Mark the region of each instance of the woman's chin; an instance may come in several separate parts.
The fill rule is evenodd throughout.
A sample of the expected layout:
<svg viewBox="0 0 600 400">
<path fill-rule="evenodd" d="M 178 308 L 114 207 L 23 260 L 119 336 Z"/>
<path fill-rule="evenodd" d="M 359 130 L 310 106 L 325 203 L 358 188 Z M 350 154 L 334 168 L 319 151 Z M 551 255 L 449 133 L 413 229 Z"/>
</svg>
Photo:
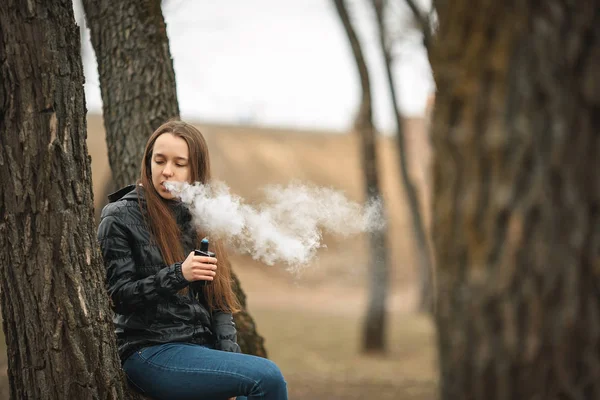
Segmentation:
<svg viewBox="0 0 600 400">
<path fill-rule="evenodd" d="M 157 188 L 156 189 L 160 197 L 166 200 L 171 200 L 175 198 L 175 197 L 171 192 L 167 190 L 166 190 L 162 185 Z"/>
<path fill-rule="evenodd" d="M 172 194 L 173 193 L 167 192 L 161 192 L 160 194 L 163 199 L 168 200 L 173 200 L 177 197 Z"/>
</svg>

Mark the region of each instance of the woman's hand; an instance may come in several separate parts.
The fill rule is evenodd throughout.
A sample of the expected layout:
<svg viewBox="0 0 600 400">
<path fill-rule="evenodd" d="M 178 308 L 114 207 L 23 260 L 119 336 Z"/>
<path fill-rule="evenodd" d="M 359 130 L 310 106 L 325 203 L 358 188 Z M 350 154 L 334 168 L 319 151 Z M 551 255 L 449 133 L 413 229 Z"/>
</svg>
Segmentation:
<svg viewBox="0 0 600 400">
<path fill-rule="evenodd" d="M 199 281 L 199 280 L 212 281 L 216 275 L 217 263 L 217 259 L 213 257 L 199 256 L 195 256 L 193 250 L 182 264 L 182 273 L 185 279 L 190 282 Z"/>
</svg>

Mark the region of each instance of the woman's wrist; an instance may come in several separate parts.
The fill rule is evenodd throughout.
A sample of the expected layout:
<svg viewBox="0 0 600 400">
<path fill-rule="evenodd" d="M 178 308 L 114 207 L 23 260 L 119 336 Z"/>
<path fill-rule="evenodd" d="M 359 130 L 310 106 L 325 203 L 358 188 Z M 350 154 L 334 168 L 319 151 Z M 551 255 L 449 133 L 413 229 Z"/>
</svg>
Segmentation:
<svg viewBox="0 0 600 400">
<path fill-rule="evenodd" d="M 182 267 L 182 262 L 178 262 L 174 263 L 174 272 L 177 279 L 180 283 L 190 283 L 185 277 L 183 274 Z"/>
</svg>

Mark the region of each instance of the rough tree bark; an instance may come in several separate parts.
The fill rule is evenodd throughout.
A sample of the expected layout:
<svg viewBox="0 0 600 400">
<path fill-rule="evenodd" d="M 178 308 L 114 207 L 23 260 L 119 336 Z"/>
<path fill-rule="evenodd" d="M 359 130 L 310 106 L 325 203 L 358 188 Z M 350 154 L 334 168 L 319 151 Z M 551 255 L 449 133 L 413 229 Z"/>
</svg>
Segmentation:
<svg viewBox="0 0 600 400">
<path fill-rule="evenodd" d="M 433 233 L 437 261 L 439 290 L 437 319 L 441 378 L 441 399 L 600 399 L 600 118 L 600 1 L 458 1 L 439 7 L 440 31 L 433 50 L 433 66 L 438 87 L 433 123 L 434 167 Z"/>
<path fill-rule="evenodd" d="M 108 154 L 115 186 L 119 188 L 135 182 L 139 174 L 141 158 L 147 139 L 155 129 L 171 118 L 179 118 L 179 109 L 177 100 L 175 76 L 166 29 L 159 0 L 139 0 L 124 2 L 83 0 L 84 8 L 92 42 L 97 58 L 103 109 L 103 115 L 106 131 Z"/>
<path fill-rule="evenodd" d="M 169 46 L 166 28 L 159 0 L 137 0 L 116 3 L 109 0 L 83 0 L 87 23 L 90 29 L 91 41 L 97 56 L 110 165 L 116 185 L 120 187 L 135 182 L 138 177 L 144 146 L 151 133 L 168 119 L 180 117 L 176 92 L 175 77 Z M 234 316 L 238 331 L 238 340 L 244 353 L 267 357 L 263 338 L 258 334 L 252 317 L 244 306 L 242 311 Z M 245 294 L 233 272 L 236 284 L 235 289 L 238 298 L 245 299 Z"/>
<path fill-rule="evenodd" d="M 396 84 L 392 69 L 391 45 L 389 39 L 385 19 L 385 0 L 373 0 L 372 3 L 374 7 L 378 29 L 379 44 L 382 50 L 392 105 L 394 112 L 396 128 L 396 139 L 402 183 L 408 202 L 418 259 L 419 293 L 419 300 L 418 309 L 422 312 L 432 313 L 434 309 L 434 290 L 433 279 L 434 273 L 430 247 L 421 210 L 421 205 L 417 190 L 410 176 L 408 169 L 408 153 L 406 149 L 403 123 L 396 95 Z"/>
<path fill-rule="evenodd" d="M 123 399 L 124 386 L 116 349 L 101 258 L 96 246 L 90 164 L 86 143 L 85 105 L 79 35 L 70 0 L 47 1 L 8 1 L 0 7 L 0 156 L 0 285 L 3 324 L 7 345 L 11 399 Z"/>
<path fill-rule="evenodd" d="M 361 86 L 361 101 L 358 114 L 355 123 L 355 128 L 361 139 L 362 166 L 367 201 L 380 201 L 382 214 L 385 218 L 383 199 L 380 190 L 377 162 L 376 135 L 375 128 L 373 123 L 371 89 L 368 70 L 358 37 L 351 22 L 344 0 L 334 0 L 335 6 L 349 41 L 358 70 Z M 371 260 L 369 302 L 365 319 L 363 323 L 363 350 L 369 352 L 382 352 L 386 350 L 386 327 L 387 323 L 386 302 L 388 290 L 388 270 L 387 229 L 383 228 L 369 234 Z"/>
</svg>

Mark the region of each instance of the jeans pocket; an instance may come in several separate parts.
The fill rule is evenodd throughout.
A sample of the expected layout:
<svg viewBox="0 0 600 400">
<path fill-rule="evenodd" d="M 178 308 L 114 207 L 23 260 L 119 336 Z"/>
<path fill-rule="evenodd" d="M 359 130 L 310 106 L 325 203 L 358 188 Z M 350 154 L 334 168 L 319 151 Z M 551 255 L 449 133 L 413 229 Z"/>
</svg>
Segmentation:
<svg viewBox="0 0 600 400">
<path fill-rule="evenodd" d="M 149 347 L 144 347 L 137 350 L 135 353 L 136 354 L 143 360 L 141 361 L 146 361 L 151 355 L 151 353 L 155 353 L 151 350 L 160 346 L 147 346 Z"/>
<path fill-rule="evenodd" d="M 146 347 L 139 349 L 136 353 L 142 362 L 147 363 L 163 365 L 164 364 L 168 364 L 169 360 L 173 357 L 173 352 L 169 353 L 165 355 L 164 353 L 174 349 L 175 346 L 171 343 L 162 344 Z"/>
</svg>

